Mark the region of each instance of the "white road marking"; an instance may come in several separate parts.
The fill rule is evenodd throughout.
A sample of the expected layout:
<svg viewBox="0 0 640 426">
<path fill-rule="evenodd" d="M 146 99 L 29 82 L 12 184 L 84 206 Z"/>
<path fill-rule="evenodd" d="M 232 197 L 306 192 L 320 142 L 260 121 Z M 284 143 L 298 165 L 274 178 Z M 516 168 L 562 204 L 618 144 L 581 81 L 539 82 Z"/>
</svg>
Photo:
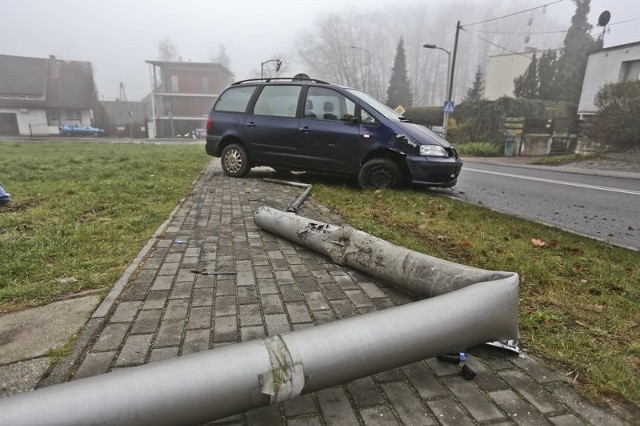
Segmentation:
<svg viewBox="0 0 640 426">
<path fill-rule="evenodd" d="M 525 176 L 477 169 L 467 167 L 463 167 L 463 171 L 467 171 L 514 178 L 563 185 L 577 187 L 581 188 L 598 190 L 640 196 L 640 191 L 629 190 L 609 187 L 600 186 L 578 183 L 542 178 L 529 176 Z"/>
</svg>

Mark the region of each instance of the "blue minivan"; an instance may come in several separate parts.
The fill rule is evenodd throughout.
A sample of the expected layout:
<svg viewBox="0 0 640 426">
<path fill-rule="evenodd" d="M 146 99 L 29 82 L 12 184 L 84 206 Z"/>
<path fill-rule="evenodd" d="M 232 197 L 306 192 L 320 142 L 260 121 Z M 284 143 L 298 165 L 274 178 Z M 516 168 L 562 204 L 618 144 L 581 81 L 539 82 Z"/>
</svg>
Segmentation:
<svg viewBox="0 0 640 426">
<path fill-rule="evenodd" d="M 363 188 L 397 187 L 412 184 L 439 187 L 451 187 L 456 184 L 462 165 L 455 149 L 446 141 L 424 126 L 414 124 L 374 98 L 360 91 L 309 78 L 305 77 L 258 79 L 239 81 L 226 88 L 212 107 L 207 121 L 206 152 L 211 156 L 220 157 L 223 171 L 228 176 L 243 177 L 255 166 L 269 166 L 278 171 L 303 171 L 357 178 L 359 185 Z"/>
</svg>

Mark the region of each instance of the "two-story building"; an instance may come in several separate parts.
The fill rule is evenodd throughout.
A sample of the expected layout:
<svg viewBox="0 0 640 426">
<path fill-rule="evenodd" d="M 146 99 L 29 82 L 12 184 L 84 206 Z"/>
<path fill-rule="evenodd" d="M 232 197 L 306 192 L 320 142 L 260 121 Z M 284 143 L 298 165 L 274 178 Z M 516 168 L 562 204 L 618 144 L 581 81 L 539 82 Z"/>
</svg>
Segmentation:
<svg viewBox="0 0 640 426">
<path fill-rule="evenodd" d="M 149 131 L 150 137 L 173 137 L 185 134 L 199 128 L 205 127 L 208 114 L 213 104 L 223 89 L 233 81 L 233 74 L 225 67 L 218 63 L 186 62 L 160 61 L 146 60 L 151 68 L 152 91 L 149 96 L 152 112 L 152 120 Z"/>
<path fill-rule="evenodd" d="M 59 135 L 59 126 L 66 124 L 93 124 L 93 110 L 96 100 L 96 94 L 91 62 L 60 60 L 51 55 L 48 59 L 5 55 L 0 55 L 0 135 L 13 136 Z"/>
<path fill-rule="evenodd" d="M 640 79 L 640 42 L 608 47 L 593 53 L 589 54 L 578 109 L 578 114 L 582 117 L 595 114 L 598 110 L 594 102 L 595 97 L 597 93 L 605 84 Z"/>
</svg>

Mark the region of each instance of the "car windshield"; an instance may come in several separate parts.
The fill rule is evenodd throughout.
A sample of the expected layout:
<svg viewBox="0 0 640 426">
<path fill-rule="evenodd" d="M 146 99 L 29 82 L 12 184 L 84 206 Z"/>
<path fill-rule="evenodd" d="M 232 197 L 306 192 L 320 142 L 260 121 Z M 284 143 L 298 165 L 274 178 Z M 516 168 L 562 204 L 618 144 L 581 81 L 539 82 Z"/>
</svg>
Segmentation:
<svg viewBox="0 0 640 426">
<path fill-rule="evenodd" d="M 408 121 L 407 119 L 386 105 L 380 102 L 366 93 L 357 90 L 351 89 L 347 89 L 350 93 L 366 103 L 372 108 L 389 119 L 395 121 Z"/>
</svg>

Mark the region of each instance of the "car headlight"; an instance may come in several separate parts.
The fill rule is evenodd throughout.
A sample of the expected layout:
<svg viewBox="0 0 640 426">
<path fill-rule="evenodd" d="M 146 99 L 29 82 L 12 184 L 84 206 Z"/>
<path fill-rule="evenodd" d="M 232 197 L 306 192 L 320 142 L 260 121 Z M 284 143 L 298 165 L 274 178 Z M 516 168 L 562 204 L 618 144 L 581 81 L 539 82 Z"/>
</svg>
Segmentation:
<svg viewBox="0 0 640 426">
<path fill-rule="evenodd" d="M 447 157 L 448 155 L 446 151 L 442 146 L 434 145 L 421 145 L 420 148 L 420 152 L 419 150 L 421 156 Z"/>
</svg>

